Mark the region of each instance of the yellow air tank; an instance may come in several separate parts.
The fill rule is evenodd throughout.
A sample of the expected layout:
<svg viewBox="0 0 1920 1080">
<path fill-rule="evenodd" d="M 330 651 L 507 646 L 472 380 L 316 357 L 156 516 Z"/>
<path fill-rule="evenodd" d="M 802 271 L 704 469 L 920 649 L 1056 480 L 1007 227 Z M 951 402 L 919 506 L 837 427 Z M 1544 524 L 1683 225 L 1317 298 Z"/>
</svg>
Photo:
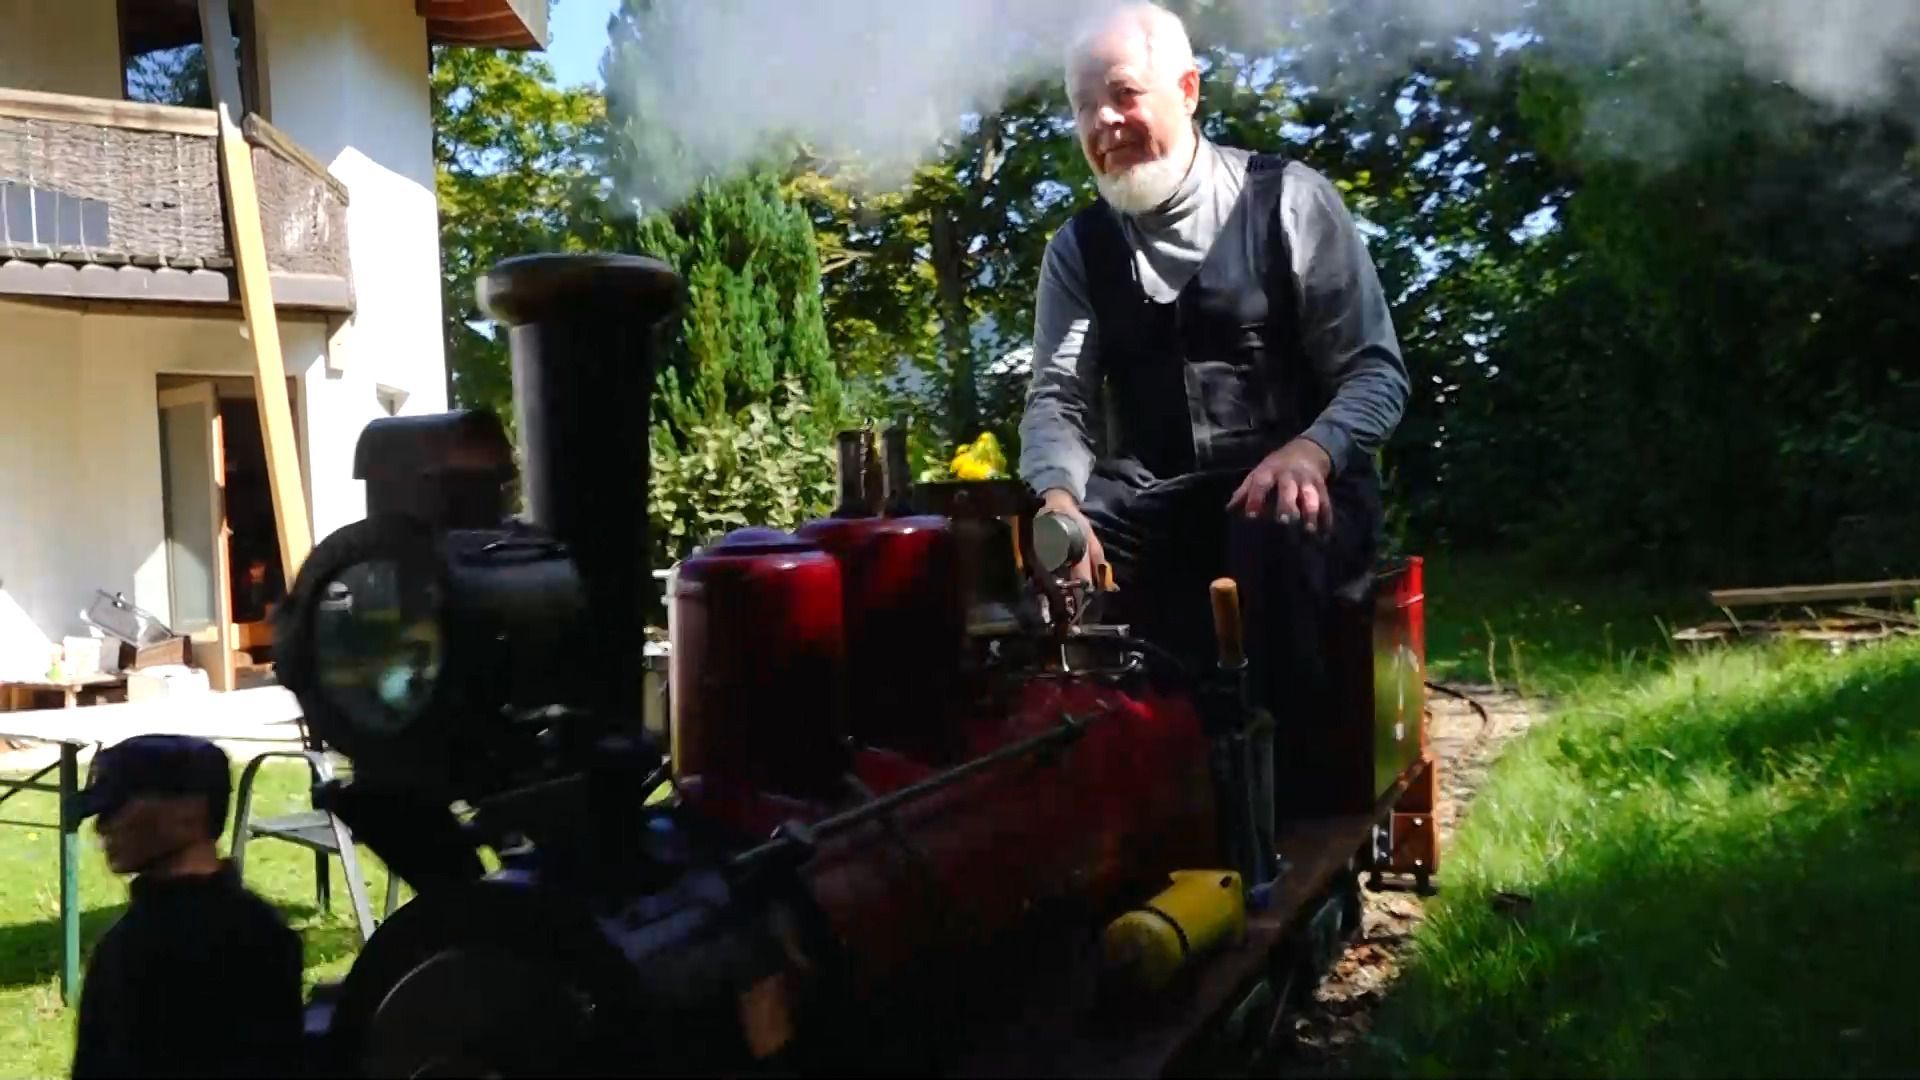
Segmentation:
<svg viewBox="0 0 1920 1080">
<path fill-rule="evenodd" d="M 1246 928 L 1246 907 L 1240 874 L 1224 870 L 1186 870 L 1172 873 L 1172 885 L 1142 906 L 1110 922 L 1103 937 L 1103 957 L 1107 975 L 1130 989 L 1150 993 L 1163 989 L 1187 963 L 1223 945 L 1243 940 Z"/>
</svg>

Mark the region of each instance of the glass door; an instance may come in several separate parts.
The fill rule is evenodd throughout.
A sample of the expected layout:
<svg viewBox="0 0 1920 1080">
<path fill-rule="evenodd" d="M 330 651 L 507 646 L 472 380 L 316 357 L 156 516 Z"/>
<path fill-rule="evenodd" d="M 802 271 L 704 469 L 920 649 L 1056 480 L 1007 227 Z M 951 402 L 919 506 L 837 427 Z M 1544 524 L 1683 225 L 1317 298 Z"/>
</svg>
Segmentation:
<svg viewBox="0 0 1920 1080">
<path fill-rule="evenodd" d="M 223 437 L 216 390 L 209 381 L 159 391 L 162 479 L 170 606 L 169 624 L 175 632 L 192 638 L 196 665 L 206 670 L 214 689 L 228 690 L 233 684 L 227 527 L 224 484 Z"/>
</svg>

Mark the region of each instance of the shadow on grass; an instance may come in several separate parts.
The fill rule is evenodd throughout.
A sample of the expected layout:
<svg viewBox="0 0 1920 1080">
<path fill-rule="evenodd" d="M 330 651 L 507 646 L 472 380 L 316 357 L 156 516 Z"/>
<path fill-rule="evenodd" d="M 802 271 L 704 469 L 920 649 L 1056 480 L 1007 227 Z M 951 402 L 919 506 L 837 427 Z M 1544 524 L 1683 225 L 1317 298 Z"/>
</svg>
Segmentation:
<svg viewBox="0 0 1920 1080">
<path fill-rule="evenodd" d="M 51 978 L 57 978 L 61 969 L 61 926 L 58 917 L 49 920 L 0 927 L 0 990 L 43 985 Z M 82 911 L 80 919 L 80 934 L 83 967 L 96 942 L 125 912 L 127 904 L 121 904 Z"/>
<path fill-rule="evenodd" d="M 1825 663 L 1770 657 L 1730 657 L 1682 667 L 1701 686 L 1656 687 L 1617 713 L 1567 717 L 1563 732 L 1541 731 L 1497 770 L 1461 832 L 1453 882 L 1422 929 L 1408 977 L 1380 1012 L 1370 1051 L 1352 1066 L 1366 1074 L 1608 1076 L 1909 1076 L 1920 1054 L 1913 972 L 1920 969 L 1920 937 L 1911 928 L 1920 903 L 1920 715 L 1920 648 L 1893 648 Z M 1520 892 L 1533 900 L 1518 916 L 1495 910 L 1495 893 Z"/>
<path fill-rule="evenodd" d="M 349 919 L 344 924 L 331 922 L 314 923 L 299 928 L 305 949 L 305 965 L 308 969 L 328 967 L 344 961 L 349 961 L 364 947 L 359 927 Z"/>
<path fill-rule="evenodd" d="M 58 977 L 61 969 L 61 926 L 58 917 L 0 927 L 0 991 L 43 985 Z M 347 926 L 334 925 L 342 917 L 336 912 L 330 919 L 311 904 L 275 905 L 305 941 L 309 964 L 331 960 L 358 950 L 360 934 L 347 915 Z M 123 903 L 84 910 L 79 918 L 82 974 L 100 938 L 125 914 L 129 904 Z"/>
<path fill-rule="evenodd" d="M 1667 589 L 1649 588 L 1580 572 L 1578 567 L 1542 567 L 1523 556 L 1436 550 L 1428 555 L 1425 574 L 1429 675 L 1440 680 L 1495 686 L 1537 696 L 1567 694 L 1584 685 L 1619 681 L 1662 668 L 1676 657 L 1662 627 L 1674 628 L 1714 615 L 1699 596 Z"/>
</svg>

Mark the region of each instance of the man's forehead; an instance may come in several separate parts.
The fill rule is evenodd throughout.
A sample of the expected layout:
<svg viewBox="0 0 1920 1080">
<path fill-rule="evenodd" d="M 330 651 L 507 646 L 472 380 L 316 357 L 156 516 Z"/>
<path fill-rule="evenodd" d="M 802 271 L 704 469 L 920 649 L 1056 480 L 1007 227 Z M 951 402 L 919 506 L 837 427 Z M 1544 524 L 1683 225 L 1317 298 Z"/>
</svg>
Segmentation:
<svg viewBox="0 0 1920 1080">
<path fill-rule="evenodd" d="M 1075 52 L 1070 79 L 1076 86 L 1094 87 L 1119 79 L 1147 80 L 1151 74 L 1150 53 L 1147 39 L 1138 27 L 1123 25 L 1108 28 L 1084 40 Z"/>
</svg>

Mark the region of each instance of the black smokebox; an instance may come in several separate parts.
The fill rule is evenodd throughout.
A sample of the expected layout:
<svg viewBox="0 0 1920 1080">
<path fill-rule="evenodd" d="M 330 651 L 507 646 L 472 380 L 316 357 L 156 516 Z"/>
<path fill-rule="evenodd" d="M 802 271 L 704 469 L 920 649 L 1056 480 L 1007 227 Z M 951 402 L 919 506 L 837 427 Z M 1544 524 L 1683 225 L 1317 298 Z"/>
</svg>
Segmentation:
<svg viewBox="0 0 1920 1080">
<path fill-rule="evenodd" d="M 586 591 L 590 639 L 581 645 L 594 664 L 595 704 L 637 729 L 642 713 L 645 612 L 649 609 L 649 425 L 657 362 L 657 330 L 679 307 L 682 281 L 668 264 L 642 255 L 542 254 L 503 260 L 476 285 L 480 307 L 508 329 L 526 521 L 567 546 Z"/>
</svg>

